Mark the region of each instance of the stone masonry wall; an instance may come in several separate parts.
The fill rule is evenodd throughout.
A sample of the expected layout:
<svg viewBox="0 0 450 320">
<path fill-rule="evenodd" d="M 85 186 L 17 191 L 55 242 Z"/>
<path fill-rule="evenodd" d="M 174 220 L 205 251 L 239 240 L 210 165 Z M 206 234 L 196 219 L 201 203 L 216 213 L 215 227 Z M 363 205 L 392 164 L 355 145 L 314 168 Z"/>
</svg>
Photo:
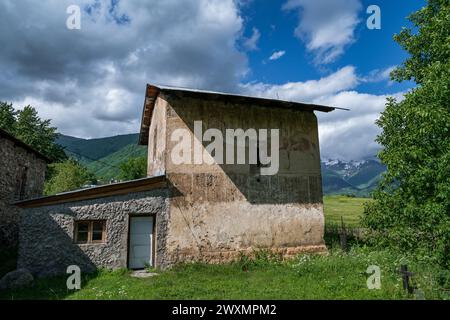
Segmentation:
<svg viewBox="0 0 450 320">
<path fill-rule="evenodd" d="M 43 192 L 46 168 L 46 164 L 44 160 L 38 157 L 34 153 L 16 145 L 10 140 L 0 136 L 0 246 L 5 247 L 16 247 L 18 240 L 18 225 L 20 218 L 20 211 L 16 206 L 10 205 L 17 200 L 15 196 L 17 192 L 19 182 L 24 176 L 23 170 L 26 168 L 26 181 L 22 196 L 26 199 L 41 196 Z"/>
<path fill-rule="evenodd" d="M 129 194 L 41 207 L 24 209 L 20 226 L 20 240 L 18 264 L 18 268 L 26 268 L 38 276 L 48 276 L 60 274 L 64 274 L 68 265 L 77 265 L 85 272 L 92 272 L 98 267 L 105 267 L 114 269 L 127 267 L 128 235 L 128 225 L 129 215 L 156 215 L 156 233 L 154 237 L 156 241 L 156 266 L 163 266 L 167 264 L 165 255 L 167 220 L 167 189 L 149 191 Z M 74 220 L 96 220 L 106 220 L 106 242 L 99 244 L 74 244 Z"/>
</svg>

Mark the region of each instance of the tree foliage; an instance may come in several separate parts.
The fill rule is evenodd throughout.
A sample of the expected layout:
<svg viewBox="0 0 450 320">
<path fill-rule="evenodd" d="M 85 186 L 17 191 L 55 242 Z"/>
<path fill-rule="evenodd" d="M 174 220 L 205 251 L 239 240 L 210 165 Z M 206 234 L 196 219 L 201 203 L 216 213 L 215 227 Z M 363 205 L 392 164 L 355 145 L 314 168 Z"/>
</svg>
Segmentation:
<svg viewBox="0 0 450 320">
<path fill-rule="evenodd" d="M 402 100 L 388 99 L 386 108 L 377 122 L 382 131 L 377 140 L 383 148 L 379 155 L 382 162 L 387 165 L 387 172 L 374 195 L 375 201 L 366 206 L 363 222 L 374 231 L 374 239 L 377 243 L 396 246 L 401 249 L 434 255 L 445 265 L 450 265 L 450 115 L 450 2 L 441 0 L 429 0 L 427 6 L 409 16 L 415 30 L 405 28 L 393 38 L 410 54 L 408 59 L 390 75 L 396 81 L 411 80 L 416 81 L 417 87 L 409 91 Z"/>
<path fill-rule="evenodd" d="M 120 164 L 120 173 L 119 178 L 123 180 L 132 180 L 146 177 L 147 171 L 147 159 L 144 157 L 139 157 L 135 158 L 131 158 L 127 161 Z"/>
<path fill-rule="evenodd" d="M 57 129 L 51 126 L 51 120 L 42 120 L 38 115 L 37 110 L 30 106 L 26 106 L 21 110 L 16 111 L 10 103 L 0 102 L 0 128 L 1 128 L 25 143 L 31 146 L 38 151 L 55 161 L 59 161 L 67 159 L 65 154 L 63 148 L 55 143 L 58 136 Z"/>
<path fill-rule="evenodd" d="M 50 195 L 73 190 L 79 189 L 88 184 L 96 184 L 97 181 L 95 175 L 89 172 L 87 168 L 83 166 L 75 160 L 70 159 L 63 162 L 50 164 L 47 173 L 47 179 L 44 192 L 46 195 Z"/>
</svg>

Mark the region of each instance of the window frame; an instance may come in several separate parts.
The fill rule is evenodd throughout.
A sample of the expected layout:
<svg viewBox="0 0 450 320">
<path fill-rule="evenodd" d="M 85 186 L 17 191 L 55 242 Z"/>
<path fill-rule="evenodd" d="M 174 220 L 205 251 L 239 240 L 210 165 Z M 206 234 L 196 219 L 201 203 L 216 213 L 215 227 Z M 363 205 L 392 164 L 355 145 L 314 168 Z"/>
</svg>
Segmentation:
<svg viewBox="0 0 450 320">
<path fill-rule="evenodd" d="M 101 219 L 97 220 L 75 220 L 74 223 L 74 243 L 82 245 L 91 244 L 102 244 L 106 243 L 107 234 L 106 233 L 106 220 L 104 219 Z M 87 241 L 83 242 L 79 241 L 78 236 L 78 228 L 80 223 L 88 223 Z M 102 223 L 102 239 L 100 240 L 93 240 L 93 229 L 94 223 Z"/>
</svg>

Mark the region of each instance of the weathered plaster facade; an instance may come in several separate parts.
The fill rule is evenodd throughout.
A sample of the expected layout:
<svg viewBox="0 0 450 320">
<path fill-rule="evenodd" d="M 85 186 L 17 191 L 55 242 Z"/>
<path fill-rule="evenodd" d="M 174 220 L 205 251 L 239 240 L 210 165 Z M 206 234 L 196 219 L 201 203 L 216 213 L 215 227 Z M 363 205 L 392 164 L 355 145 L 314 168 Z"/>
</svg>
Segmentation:
<svg viewBox="0 0 450 320">
<path fill-rule="evenodd" d="M 0 246 L 11 247 L 16 247 L 18 243 L 18 225 L 20 218 L 20 210 L 15 206 L 11 204 L 20 199 L 32 198 L 42 195 L 44 186 L 46 166 L 46 162 L 45 158 L 9 135 L 5 132 L 1 130 L 0 135 Z"/>
<path fill-rule="evenodd" d="M 25 209 L 21 223 L 18 268 L 26 268 L 36 275 L 41 276 L 48 276 L 66 273 L 67 266 L 78 265 L 84 273 L 94 271 L 97 267 L 118 268 L 127 268 L 128 230 L 130 215 L 141 216 L 154 215 L 156 220 L 156 244 L 155 261 L 157 265 L 166 265 L 165 247 L 167 223 L 167 207 L 168 201 L 166 188 L 148 191 L 65 203 Z M 106 220 L 106 243 L 88 244 L 74 244 L 74 223 L 78 220 Z"/>
<path fill-rule="evenodd" d="M 155 101 L 153 118 L 150 127 L 157 126 L 161 131 L 149 131 L 149 159 L 158 158 L 159 168 L 164 168 L 171 186 L 170 216 L 167 240 L 167 255 L 172 263 L 182 261 L 201 260 L 211 262 L 223 262 L 234 258 L 242 251 L 246 252 L 256 248 L 269 249 L 288 257 L 303 252 L 318 252 L 326 250 L 323 239 L 324 218 L 323 213 L 317 119 L 312 111 L 270 108 L 255 104 L 229 103 L 225 101 L 210 101 L 199 98 L 180 97 L 162 93 Z M 194 138 L 194 121 L 203 121 L 203 131 L 212 128 L 219 129 L 225 138 L 225 129 L 280 129 L 280 168 L 277 174 L 263 177 L 253 165 L 194 164 L 182 165 L 172 163 L 171 153 L 178 141 L 171 141 L 171 135 L 176 129 L 185 128 L 191 133 L 191 142 Z M 161 133 L 165 133 L 165 141 L 161 141 Z"/>
</svg>

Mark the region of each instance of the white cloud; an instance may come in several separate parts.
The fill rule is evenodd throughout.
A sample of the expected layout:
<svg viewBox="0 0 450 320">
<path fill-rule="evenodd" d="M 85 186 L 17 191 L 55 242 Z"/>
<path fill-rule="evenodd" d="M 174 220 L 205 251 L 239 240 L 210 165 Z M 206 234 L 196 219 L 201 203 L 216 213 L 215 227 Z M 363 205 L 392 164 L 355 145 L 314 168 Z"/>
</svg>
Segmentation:
<svg viewBox="0 0 450 320">
<path fill-rule="evenodd" d="M 235 47 L 242 34 L 243 23 L 237 2 L 230 0 L 185 0 L 181 6 L 178 0 L 153 1 L 141 0 L 112 2 L 108 0 L 69 0 L 45 1 L 38 5 L 32 0 L 0 1 L 0 41 L 9 44 L 0 51 L 0 100 L 15 101 L 22 104 L 31 100 L 40 113 L 48 115 L 63 133 L 88 137 L 109 135 L 139 131 L 139 123 L 133 126 L 128 125 L 140 118 L 146 82 L 181 86 L 197 87 L 214 90 L 232 90 L 247 71 L 247 57 Z M 82 7 L 81 20 L 81 30 L 67 30 L 66 25 L 66 8 L 74 2 Z M 78 127 L 73 125 L 76 113 L 83 115 Z"/>
<path fill-rule="evenodd" d="M 312 102 L 312 100 L 338 92 L 353 88 L 358 84 L 358 79 L 353 66 L 346 66 L 327 76 L 318 80 L 311 80 L 303 82 L 291 82 L 280 85 L 274 85 L 262 83 L 254 83 L 241 85 L 242 90 L 251 95 L 270 98 L 278 97 L 283 100 L 294 101 L 307 101 Z"/>
<path fill-rule="evenodd" d="M 337 158 L 347 160 L 358 160 L 373 156 L 375 156 L 380 147 L 375 141 L 376 136 L 380 133 L 380 129 L 375 125 L 375 121 L 379 118 L 381 112 L 385 109 L 385 105 L 388 95 L 377 95 L 355 92 L 357 91 L 343 91 L 332 95 L 318 98 L 313 101 L 315 103 L 348 108 L 351 110 L 347 111 L 336 110 L 330 113 L 317 113 L 319 121 L 319 129 L 321 145 L 322 157 L 327 158 Z M 403 93 L 401 92 L 391 95 L 400 100 L 403 98 Z"/>
<path fill-rule="evenodd" d="M 382 69 L 375 69 L 371 71 L 368 75 L 360 78 L 361 81 L 366 82 L 380 82 L 384 81 L 389 80 L 389 83 L 391 83 L 390 78 L 390 73 L 398 66 L 392 66 Z"/>
<path fill-rule="evenodd" d="M 379 147 L 375 141 L 375 137 L 380 132 L 374 121 L 379 117 L 385 106 L 387 95 L 377 95 L 362 93 L 353 90 L 361 81 L 356 73 L 356 69 L 352 66 L 346 66 L 329 75 L 318 80 L 311 80 L 303 82 L 293 82 L 280 85 L 274 85 L 262 83 L 252 83 L 240 85 L 243 93 L 268 98 L 279 98 L 284 100 L 318 104 L 351 109 L 350 111 L 336 110 L 329 113 L 318 112 L 320 141 L 322 157 L 331 159 L 358 160 L 376 155 Z M 398 99 L 402 99 L 402 92 L 392 95 Z"/>
<path fill-rule="evenodd" d="M 253 28 L 251 37 L 244 40 L 244 44 L 243 42 L 245 48 L 250 51 L 253 51 L 258 49 L 258 42 L 260 38 L 261 35 L 258 29 L 257 28 Z"/>
<path fill-rule="evenodd" d="M 373 72 L 366 76 L 357 76 L 354 66 L 346 66 L 320 79 L 276 85 L 265 83 L 239 84 L 248 70 L 246 55 L 236 49 L 236 43 L 242 40 L 243 21 L 236 0 L 186 0 L 181 7 L 178 0 L 154 1 L 121 1 L 112 8 L 109 0 L 81 0 L 77 2 L 83 7 L 81 30 L 68 30 L 65 26 L 67 5 L 73 4 L 74 0 L 44 1 L 38 6 L 31 0 L 0 2 L 0 40 L 6 44 L 0 52 L 0 100 L 13 101 L 17 107 L 30 104 L 36 107 L 42 118 L 50 118 L 62 133 L 87 138 L 135 132 L 139 130 L 145 84 L 149 82 L 222 91 L 238 91 L 245 94 L 352 108 L 351 112 L 337 111 L 327 114 L 319 113 L 322 154 L 330 158 L 337 157 L 355 159 L 373 154 L 377 147 L 373 140 L 378 131 L 374 121 L 383 109 L 386 96 L 360 93 L 355 91 L 359 83 L 384 79 L 388 69 Z M 248 48 L 257 47 L 259 31 L 253 31 Z M 285 51 L 279 51 L 280 58 Z"/>
<path fill-rule="evenodd" d="M 335 61 L 339 56 L 343 54 L 346 47 L 354 41 L 354 31 L 360 21 L 358 17 L 359 12 L 362 8 L 360 0 L 289 0 L 284 4 L 283 9 L 288 10 L 298 10 L 299 22 L 294 34 L 300 39 L 306 43 L 306 48 L 315 55 L 315 62 L 318 64 L 326 64 Z"/>
<path fill-rule="evenodd" d="M 269 58 L 269 60 L 277 60 L 281 58 L 281 57 L 285 55 L 286 52 L 284 51 L 277 51 L 273 53 Z"/>
</svg>

